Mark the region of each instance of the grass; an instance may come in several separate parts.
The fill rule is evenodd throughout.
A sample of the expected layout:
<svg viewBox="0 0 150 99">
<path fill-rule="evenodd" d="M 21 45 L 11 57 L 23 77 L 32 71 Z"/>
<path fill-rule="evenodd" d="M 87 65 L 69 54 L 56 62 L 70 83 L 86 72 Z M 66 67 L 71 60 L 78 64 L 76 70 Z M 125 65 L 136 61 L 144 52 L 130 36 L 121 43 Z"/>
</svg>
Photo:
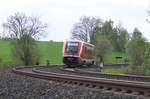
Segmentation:
<svg viewBox="0 0 150 99">
<path fill-rule="evenodd" d="M 40 48 L 42 55 L 41 60 L 41 64 L 45 64 L 44 65 L 46 64 L 46 60 L 50 60 L 50 64 L 62 64 L 62 50 L 63 42 L 51 42 L 46 41 L 42 42 L 37 42 Z"/>
<path fill-rule="evenodd" d="M 42 65 L 46 65 L 46 60 L 50 60 L 50 63 L 53 64 L 62 64 L 62 50 L 63 42 L 56 42 L 42 41 L 38 41 L 37 44 L 38 44 L 40 48 L 41 58 L 40 64 Z M 2 40 L 0 40 L 0 64 L 3 62 L 3 63 L 13 61 L 13 58 L 11 56 L 11 46 L 10 41 Z"/>
<path fill-rule="evenodd" d="M 11 56 L 11 52 L 10 41 L 2 40 L 0 40 L 0 60 L 1 58 L 2 62 L 11 61 L 12 60 Z"/>
<path fill-rule="evenodd" d="M 119 52 L 109 52 L 106 57 L 106 59 L 105 63 L 124 63 L 124 59 L 129 59 L 129 56 L 127 54 Z M 117 59 L 115 58 L 119 56 L 123 57 L 121 59 Z"/>
<path fill-rule="evenodd" d="M 119 74 L 121 74 L 120 69 L 114 68 L 105 68 L 107 69 L 102 69 L 102 71 L 100 72 L 106 73 Z"/>
</svg>

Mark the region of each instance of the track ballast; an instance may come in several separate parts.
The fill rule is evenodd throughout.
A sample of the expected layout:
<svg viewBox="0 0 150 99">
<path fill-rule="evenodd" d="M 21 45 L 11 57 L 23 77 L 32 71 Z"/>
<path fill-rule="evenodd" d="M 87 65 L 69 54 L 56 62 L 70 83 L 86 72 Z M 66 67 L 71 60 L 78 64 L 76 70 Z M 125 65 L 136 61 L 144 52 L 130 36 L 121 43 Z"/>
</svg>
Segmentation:
<svg viewBox="0 0 150 99">
<path fill-rule="evenodd" d="M 98 75 L 101 75 L 100 73 L 88 72 L 82 70 L 76 69 L 65 69 L 61 67 L 63 66 L 48 66 L 50 67 L 42 66 L 34 66 L 32 67 L 23 67 L 13 68 L 13 72 L 18 74 L 25 75 L 42 79 L 56 81 L 56 82 L 79 86 L 86 87 L 98 90 L 105 90 L 109 91 L 125 93 L 130 94 L 139 95 L 147 97 L 150 97 L 150 84 L 147 80 L 147 82 L 135 81 L 123 80 L 111 78 L 111 75 L 107 74 L 107 76 L 109 75 L 109 80 L 108 77 L 102 77 L 100 76 L 98 78 Z M 126 75 L 129 77 L 134 77 L 136 76 Z M 150 79 L 149 77 L 146 77 L 146 79 Z M 91 75 L 93 76 L 88 76 Z M 141 78 L 142 80 L 142 75 Z M 121 76 L 123 76 L 122 74 Z M 47 71 L 48 70 L 50 71 Z"/>
</svg>

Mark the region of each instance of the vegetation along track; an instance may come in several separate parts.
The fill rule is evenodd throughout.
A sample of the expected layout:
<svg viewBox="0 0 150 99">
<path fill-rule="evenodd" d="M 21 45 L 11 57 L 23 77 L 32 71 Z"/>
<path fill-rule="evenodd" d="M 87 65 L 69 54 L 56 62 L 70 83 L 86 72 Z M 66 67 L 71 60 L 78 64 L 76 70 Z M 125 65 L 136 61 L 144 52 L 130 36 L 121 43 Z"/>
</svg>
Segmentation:
<svg viewBox="0 0 150 99">
<path fill-rule="evenodd" d="M 62 83 L 64 83 L 68 84 L 81 86 L 86 87 L 92 88 L 100 90 L 106 90 L 110 91 L 126 93 L 131 94 L 140 95 L 148 97 L 150 97 L 150 83 L 146 82 L 129 81 L 125 80 L 109 79 L 97 77 L 82 76 L 78 74 L 77 75 L 73 74 L 68 74 L 57 72 L 56 71 L 57 70 L 59 66 L 52 66 L 48 67 L 42 66 L 34 67 L 23 67 L 13 68 L 13 72 L 19 74 L 25 75 L 42 79 L 50 80 Z M 51 70 L 50 72 L 41 70 L 44 68 L 45 69 L 50 68 Z M 55 72 L 51 72 L 54 70 Z M 58 71 L 60 71 L 59 69 Z"/>
</svg>

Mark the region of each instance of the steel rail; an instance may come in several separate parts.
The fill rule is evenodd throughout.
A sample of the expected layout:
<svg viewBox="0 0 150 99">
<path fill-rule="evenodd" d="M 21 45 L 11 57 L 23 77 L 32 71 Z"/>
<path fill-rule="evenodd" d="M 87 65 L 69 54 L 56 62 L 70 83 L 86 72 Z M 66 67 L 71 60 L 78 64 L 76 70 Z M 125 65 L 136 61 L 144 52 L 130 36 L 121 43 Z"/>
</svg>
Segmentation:
<svg viewBox="0 0 150 99">
<path fill-rule="evenodd" d="M 49 72 L 39 71 L 41 70 L 36 69 L 37 67 L 32 70 L 32 72 L 24 71 L 22 70 L 25 69 L 22 67 L 17 68 L 13 68 L 12 72 L 13 71 L 15 73 L 25 75 L 42 79 L 51 80 L 59 82 L 62 82 L 72 84 L 76 84 L 82 86 L 90 87 L 98 89 L 102 89 L 111 90 L 119 92 L 132 93 L 136 94 L 150 97 L 150 83 L 130 81 L 119 80 L 109 79 L 100 78 L 92 77 L 79 76 L 73 75 L 64 74 Z M 26 66 L 25 68 L 27 68 Z M 39 68 L 41 68 L 40 66 Z"/>
<path fill-rule="evenodd" d="M 116 74 L 104 73 L 98 72 L 94 72 L 86 70 L 79 69 L 75 68 L 76 69 L 70 69 L 60 68 L 60 70 L 67 72 L 69 72 L 81 74 L 86 74 L 90 75 L 88 74 L 98 76 L 102 78 L 112 79 L 125 80 L 135 81 L 146 82 L 150 82 L 150 77 L 148 76 L 144 76 L 134 75 Z"/>
<path fill-rule="evenodd" d="M 142 82 L 129 81 L 123 80 L 108 79 L 102 78 L 90 77 L 84 76 L 80 76 L 72 75 L 64 74 L 49 72 L 41 71 L 34 68 L 35 69 L 31 70 L 37 73 L 44 74 L 52 75 L 56 75 L 62 77 L 60 76 L 64 77 L 77 78 L 81 79 L 85 81 L 85 80 L 89 82 L 91 81 L 94 82 L 100 83 L 104 83 L 107 84 L 105 83 L 111 84 L 125 86 L 133 87 L 140 88 L 150 89 L 150 83 Z M 131 85 L 132 84 L 134 85 Z"/>
</svg>

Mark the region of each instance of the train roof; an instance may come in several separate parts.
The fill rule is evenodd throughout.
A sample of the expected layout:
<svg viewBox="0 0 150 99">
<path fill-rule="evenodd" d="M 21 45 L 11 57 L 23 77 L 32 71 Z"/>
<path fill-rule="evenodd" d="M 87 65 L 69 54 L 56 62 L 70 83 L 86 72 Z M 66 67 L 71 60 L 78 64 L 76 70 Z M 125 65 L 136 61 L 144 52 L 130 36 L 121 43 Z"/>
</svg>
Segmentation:
<svg viewBox="0 0 150 99">
<path fill-rule="evenodd" d="M 64 42 L 79 42 L 87 44 L 92 46 L 96 46 L 94 45 L 83 41 L 77 40 L 68 40 Z"/>
</svg>

